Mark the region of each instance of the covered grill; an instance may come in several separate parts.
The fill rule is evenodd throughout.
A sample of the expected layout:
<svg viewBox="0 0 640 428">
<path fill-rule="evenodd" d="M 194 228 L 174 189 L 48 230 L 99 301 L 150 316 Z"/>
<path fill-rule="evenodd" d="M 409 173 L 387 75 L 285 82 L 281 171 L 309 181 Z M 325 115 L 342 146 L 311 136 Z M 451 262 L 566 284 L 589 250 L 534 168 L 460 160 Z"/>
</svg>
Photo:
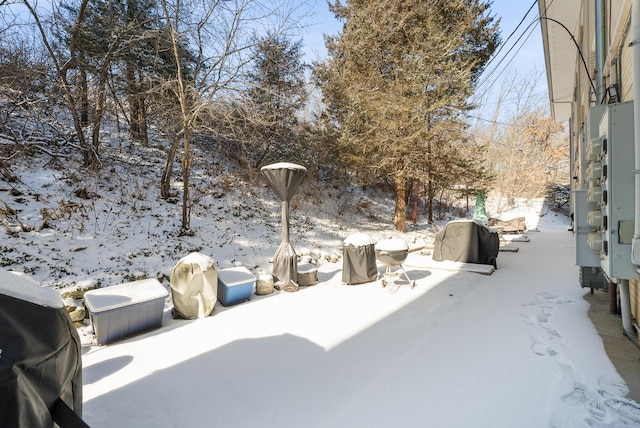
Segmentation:
<svg viewBox="0 0 640 428">
<path fill-rule="evenodd" d="M 490 264 L 497 268 L 497 259 L 500 245 L 498 233 L 479 222 L 471 220 L 456 220 L 450 222 L 441 230 L 435 235 L 434 246 L 433 260 L 438 261 L 448 260 L 465 263 Z"/>
<path fill-rule="evenodd" d="M 399 238 L 389 238 L 377 242 L 375 245 L 375 252 L 377 260 L 386 267 L 385 273 L 382 277 L 382 286 L 384 287 L 388 284 L 393 273 L 392 269 L 398 266 L 411 285 L 412 288 L 415 287 L 415 281 L 412 281 L 407 274 L 402 264 L 407 259 L 409 251 L 409 246 L 405 241 Z"/>
<path fill-rule="evenodd" d="M 345 239 L 343 247 L 343 261 L 342 282 L 349 285 L 360 284 L 375 281 L 378 277 L 378 273 L 376 264 L 375 243 L 369 235 L 365 233 L 354 233 Z"/>
<path fill-rule="evenodd" d="M 42 427 L 63 426 L 86 427 L 82 419 L 82 358 L 80 338 L 65 308 L 59 292 L 50 288 L 43 287 L 25 275 L 0 270 L 0 413 L 3 427 Z"/>
</svg>

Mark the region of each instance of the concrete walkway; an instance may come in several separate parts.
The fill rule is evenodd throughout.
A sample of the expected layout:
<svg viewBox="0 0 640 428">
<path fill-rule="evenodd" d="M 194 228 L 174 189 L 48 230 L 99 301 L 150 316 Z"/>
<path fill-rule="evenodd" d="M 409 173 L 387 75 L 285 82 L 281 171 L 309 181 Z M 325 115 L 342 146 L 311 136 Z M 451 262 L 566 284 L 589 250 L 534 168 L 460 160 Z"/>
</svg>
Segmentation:
<svg viewBox="0 0 640 428">
<path fill-rule="evenodd" d="M 593 294 L 587 294 L 583 297 L 590 304 L 589 313 L 589 317 L 592 321 L 602 339 L 606 352 L 618 372 L 625 381 L 629 391 L 628 398 L 640 403 L 640 349 L 635 342 L 630 339 L 623 334 L 622 321 L 620 315 L 611 314 L 609 306 L 609 297 L 607 292 L 600 290 L 594 290 Z"/>
</svg>

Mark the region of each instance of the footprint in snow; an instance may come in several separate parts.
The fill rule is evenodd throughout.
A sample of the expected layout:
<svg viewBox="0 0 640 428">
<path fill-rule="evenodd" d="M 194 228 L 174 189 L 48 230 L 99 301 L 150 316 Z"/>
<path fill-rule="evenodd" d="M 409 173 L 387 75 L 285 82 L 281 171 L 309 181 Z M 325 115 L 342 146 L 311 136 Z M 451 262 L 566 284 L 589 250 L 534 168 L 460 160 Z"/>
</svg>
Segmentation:
<svg viewBox="0 0 640 428">
<path fill-rule="evenodd" d="M 543 343 L 539 342 L 537 342 L 533 344 L 531 348 L 534 353 L 539 356 L 556 356 L 558 353 L 552 348 Z"/>
<path fill-rule="evenodd" d="M 555 308 L 559 305 L 564 305 L 574 303 L 572 299 L 548 292 L 544 292 L 536 294 L 531 302 L 521 306 L 526 309 L 521 315 L 532 339 L 531 350 L 538 356 L 552 358 L 558 365 L 562 379 L 570 387 L 570 392 L 560 398 L 566 404 L 583 410 L 582 414 L 576 412 L 575 417 L 583 419 L 587 426 L 600 427 L 632 427 L 640 426 L 640 404 L 624 397 L 629 392 L 626 386 L 622 381 L 602 377 L 597 388 L 590 387 L 587 383 L 581 382 L 582 376 L 557 348 L 563 349 L 562 335 L 553 327 L 551 322 Z M 551 428 L 572 427 L 577 422 L 574 417 L 564 421 L 554 416 L 550 422 Z M 555 341 L 556 346 L 550 347 L 542 337 Z"/>
</svg>

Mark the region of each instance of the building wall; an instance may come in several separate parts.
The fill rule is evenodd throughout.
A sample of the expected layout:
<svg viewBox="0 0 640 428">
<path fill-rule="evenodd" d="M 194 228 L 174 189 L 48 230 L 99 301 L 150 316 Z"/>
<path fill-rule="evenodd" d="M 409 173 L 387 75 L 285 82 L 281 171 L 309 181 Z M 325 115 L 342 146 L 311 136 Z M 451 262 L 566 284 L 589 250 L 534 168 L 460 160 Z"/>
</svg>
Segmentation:
<svg viewBox="0 0 640 428">
<path fill-rule="evenodd" d="M 631 15 L 630 2 L 624 2 L 616 1 L 613 10 L 610 2 L 608 13 L 610 17 L 610 22 L 616 24 L 609 30 L 609 52 L 612 57 L 608 58 L 607 64 L 611 64 L 612 66 L 608 73 L 607 86 L 615 83 L 618 87 L 621 102 L 632 101 L 634 98 L 633 60 L 632 55 L 630 23 Z M 632 316 L 636 321 L 640 319 L 640 281 L 629 281 L 630 295 L 630 301 Z M 638 192 L 635 192 L 637 197 Z"/>
<path fill-rule="evenodd" d="M 629 25 L 625 25 L 624 32 L 623 43 L 617 49 L 619 53 L 619 57 L 617 59 L 617 73 L 619 76 L 619 89 L 622 102 L 633 100 L 633 92 L 634 88 L 633 75 L 633 65 L 632 50 L 630 46 L 631 42 L 631 35 L 629 29 Z"/>
</svg>

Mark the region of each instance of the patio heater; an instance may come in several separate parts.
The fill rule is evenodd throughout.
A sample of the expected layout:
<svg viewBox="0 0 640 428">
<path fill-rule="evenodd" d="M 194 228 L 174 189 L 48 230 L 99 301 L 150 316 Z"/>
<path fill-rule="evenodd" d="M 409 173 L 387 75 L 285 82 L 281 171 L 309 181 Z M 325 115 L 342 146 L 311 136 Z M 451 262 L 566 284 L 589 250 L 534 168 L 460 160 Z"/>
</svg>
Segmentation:
<svg viewBox="0 0 640 428">
<path fill-rule="evenodd" d="M 281 202 L 282 243 L 279 246 L 274 256 L 272 272 L 277 279 L 277 284 L 282 290 L 291 292 L 298 291 L 297 264 L 297 255 L 289 240 L 289 204 L 292 198 L 295 194 L 299 186 L 304 179 L 307 171 L 305 167 L 291 163 L 275 163 L 261 168 L 261 171 L 272 189 Z"/>
</svg>

